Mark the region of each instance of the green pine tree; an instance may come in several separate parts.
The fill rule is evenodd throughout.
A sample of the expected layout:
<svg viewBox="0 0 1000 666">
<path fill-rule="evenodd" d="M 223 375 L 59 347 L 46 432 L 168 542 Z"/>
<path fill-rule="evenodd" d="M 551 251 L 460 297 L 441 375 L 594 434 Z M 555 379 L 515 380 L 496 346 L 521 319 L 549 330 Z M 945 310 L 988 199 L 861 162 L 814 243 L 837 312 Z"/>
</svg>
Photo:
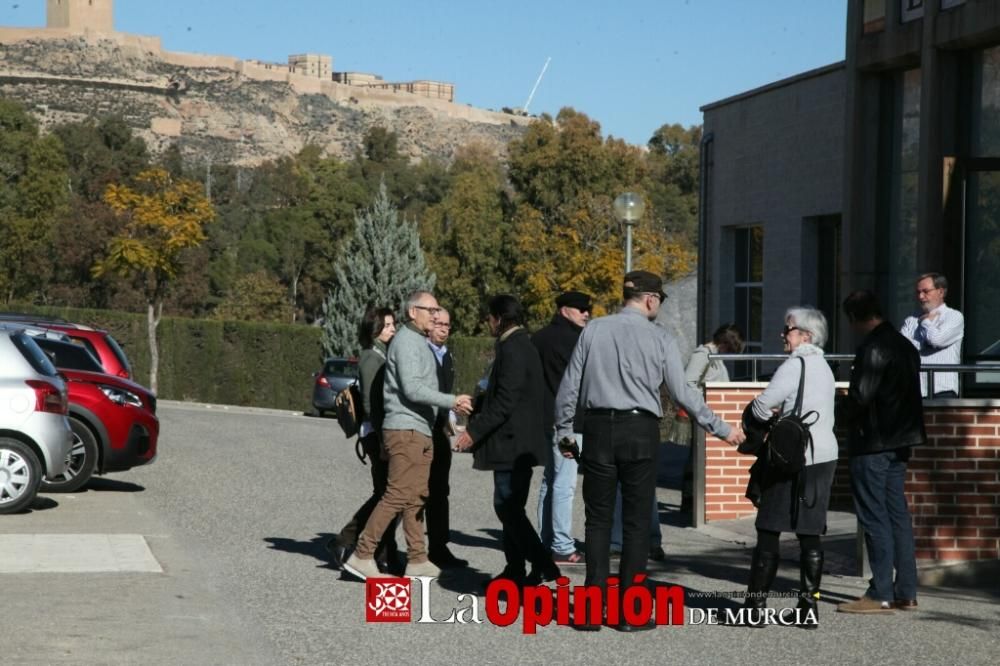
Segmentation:
<svg viewBox="0 0 1000 666">
<path fill-rule="evenodd" d="M 323 344 L 327 356 L 346 356 L 359 354 L 358 325 L 369 305 L 384 306 L 399 311 L 408 295 L 415 290 L 433 288 L 436 278 L 427 268 L 421 247 L 416 223 L 398 216 L 398 210 L 391 204 L 383 180 L 372 207 L 355 216 L 355 233 L 344 248 L 335 270 L 332 287 L 324 303 Z"/>
</svg>

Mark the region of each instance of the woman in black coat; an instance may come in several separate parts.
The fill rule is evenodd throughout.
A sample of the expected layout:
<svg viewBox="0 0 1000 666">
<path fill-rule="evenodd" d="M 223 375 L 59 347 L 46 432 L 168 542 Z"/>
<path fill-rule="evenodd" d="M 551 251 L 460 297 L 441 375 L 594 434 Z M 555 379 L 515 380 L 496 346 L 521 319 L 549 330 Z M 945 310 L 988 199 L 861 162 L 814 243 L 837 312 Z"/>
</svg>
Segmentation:
<svg viewBox="0 0 1000 666">
<path fill-rule="evenodd" d="M 543 425 L 544 383 L 540 358 L 524 326 L 523 308 L 514 296 L 500 295 L 489 300 L 487 321 L 493 334 L 497 338 L 495 356 L 482 406 L 471 418 L 468 428 L 456 441 L 456 450 L 473 449 L 474 468 L 494 472 L 494 507 L 503 527 L 503 545 L 507 565 L 497 578 L 512 579 L 521 584 L 536 584 L 559 577 L 559 570 L 542 544 L 525 511 L 534 466 L 543 464 L 546 456 L 552 454 Z M 526 576 L 526 561 L 532 564 L 532 573 Z"/>
</svg>

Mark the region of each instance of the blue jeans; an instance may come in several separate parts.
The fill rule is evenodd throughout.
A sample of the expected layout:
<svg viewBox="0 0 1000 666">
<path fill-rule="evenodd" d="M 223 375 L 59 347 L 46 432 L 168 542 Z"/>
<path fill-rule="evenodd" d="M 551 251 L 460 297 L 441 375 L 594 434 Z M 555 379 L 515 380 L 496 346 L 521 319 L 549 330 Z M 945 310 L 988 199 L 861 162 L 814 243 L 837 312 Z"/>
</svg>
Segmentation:
<svg viewBox="0 0 1000 666">
<path fill-rule="evenodd" d="M 546 463 L 540 486 L 538 505 L 538 523 L 542 542 L 554 555 L 566 555 L 576 552 L 576 543 L 572 533 L 573 504 L 577 481 L 578 464 L 576 460 L 565 458 L 553 442 L 552 455 Z M 582 435 L 575 434 L 578 445 L 582 444 Z"/>
<path fill-rule="evenodd" d="M 865 532 L 865 539 L 872 576 L 866 596 L 882 601 L 916 600 L 917 579 L 914 538 L 911 519 L 904 493 L 904 484 L 909 448 L 852 457 L 850 461 L 850 473 L 857 518 Z"/>
<path fill-rule="evenodd" d="M 622 524 L 622 498 L 621 489 L 619 485 L 616 495 L 615 509 L 613 518 L 611 538 L 611 549 L 620 552 L 622 549 L 623 531 Z M 650 527 L 650 548 L 658 546 L 662 546 L 662 538 L 660 526 L 658 501 L 654 491 Z"/>
</svg>

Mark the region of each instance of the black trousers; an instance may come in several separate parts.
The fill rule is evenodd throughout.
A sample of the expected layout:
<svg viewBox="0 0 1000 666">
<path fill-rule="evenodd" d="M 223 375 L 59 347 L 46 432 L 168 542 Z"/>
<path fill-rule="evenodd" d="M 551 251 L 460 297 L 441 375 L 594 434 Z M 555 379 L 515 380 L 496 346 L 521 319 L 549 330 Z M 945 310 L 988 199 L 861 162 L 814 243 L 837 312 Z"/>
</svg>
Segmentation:
<svg viewBox="0 0 1000 666">
<path fill-rule="evenodd" d="M 633 584 L 635 574 L 645 573 L 648 554 L 651 510 L 655 489 L 659 438 L 658 419 L 652 414 L 599 414 L 586 413 L 583 422 L 583 439 L 581 467 L 584 476 L 582 488 L 585 507 L 585 526 L 586 584 L 605 586 L 610 575 L 610 543 L 617 484 L 621 483 L 623 536 L 619 576 L 622 591 Z"/>
<path fill-rule="evenodd" d="M 425 508 L 425 517 L 428 542 L 428 554 L 432 558 L 442 555 L 450 540 L 449 499 L 450 490 L 449 479 L 452 460 L 452 452 L 449 439 L 442 428 L 436 427 L 433 430 L 433 459 L 431 464 L 428 485 L 429 490 Z"/>
<path fill-rule="evenodd" d="M 359 535 L 363 530 L 372 512 L 386 491 L 388 478 L 388 462 L 381 458 L 381 445 L 378 433 L 374 432 L 361 439 L 361 445 L 367 457 L 371 473 L 373 489 L 372 494 L 356 511 L 347 525 L 340 532 L 336 542 L 343 547 L 355 547 Z M 398 516 L 383 535 L 375 554 L 376 560 L 389 561 L 396 555 L 397 547 L 395 536 L 398 523 Z"/>
<path fill-rule="evenodd" d="M 503 534 L 503 546 L 506 562 L 505 573 L 512 575 L 523 575 L 526 571 L 526 562 L 530 562 L 535 571 L 546 571 L 552 567 L 552 559 L 531 522 L 528 518 L 525 510 L 531 484 L 532 472 L 532 462 L 526 457 L 520 457 L 514 464 L 511 470 L 494 470 L 494 509 L 502 524 Z"/>
</svg>

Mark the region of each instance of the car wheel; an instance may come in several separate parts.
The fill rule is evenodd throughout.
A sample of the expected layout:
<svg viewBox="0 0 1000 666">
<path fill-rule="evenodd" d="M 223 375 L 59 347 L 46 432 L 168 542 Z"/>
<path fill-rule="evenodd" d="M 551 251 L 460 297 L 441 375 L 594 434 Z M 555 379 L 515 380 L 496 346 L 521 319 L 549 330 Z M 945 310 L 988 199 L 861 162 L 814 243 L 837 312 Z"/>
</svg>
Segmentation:
<svg viewBox="0 0 1000 666">
<path fill-rule="evenodd" d="M 40 462 L 32 449 L 21 441 L 7 437 L 0 437 L 0 514 L 14 513 L 26 508 L 34 499 L 38 491 L 42 475 Z"/>
<path fill-rule="evenodd" d="M 52 478 L 43 480 L 41 485 L 43 492 L 73 492 L 84 486 L 90 479 L 96 466 L 98 454 L 98 445 L 94 434 L 85 423 L 71 416 L 70 420 L 73 443 L 67 458 L 67 464 L 65 474 Z"/>
</svg>

